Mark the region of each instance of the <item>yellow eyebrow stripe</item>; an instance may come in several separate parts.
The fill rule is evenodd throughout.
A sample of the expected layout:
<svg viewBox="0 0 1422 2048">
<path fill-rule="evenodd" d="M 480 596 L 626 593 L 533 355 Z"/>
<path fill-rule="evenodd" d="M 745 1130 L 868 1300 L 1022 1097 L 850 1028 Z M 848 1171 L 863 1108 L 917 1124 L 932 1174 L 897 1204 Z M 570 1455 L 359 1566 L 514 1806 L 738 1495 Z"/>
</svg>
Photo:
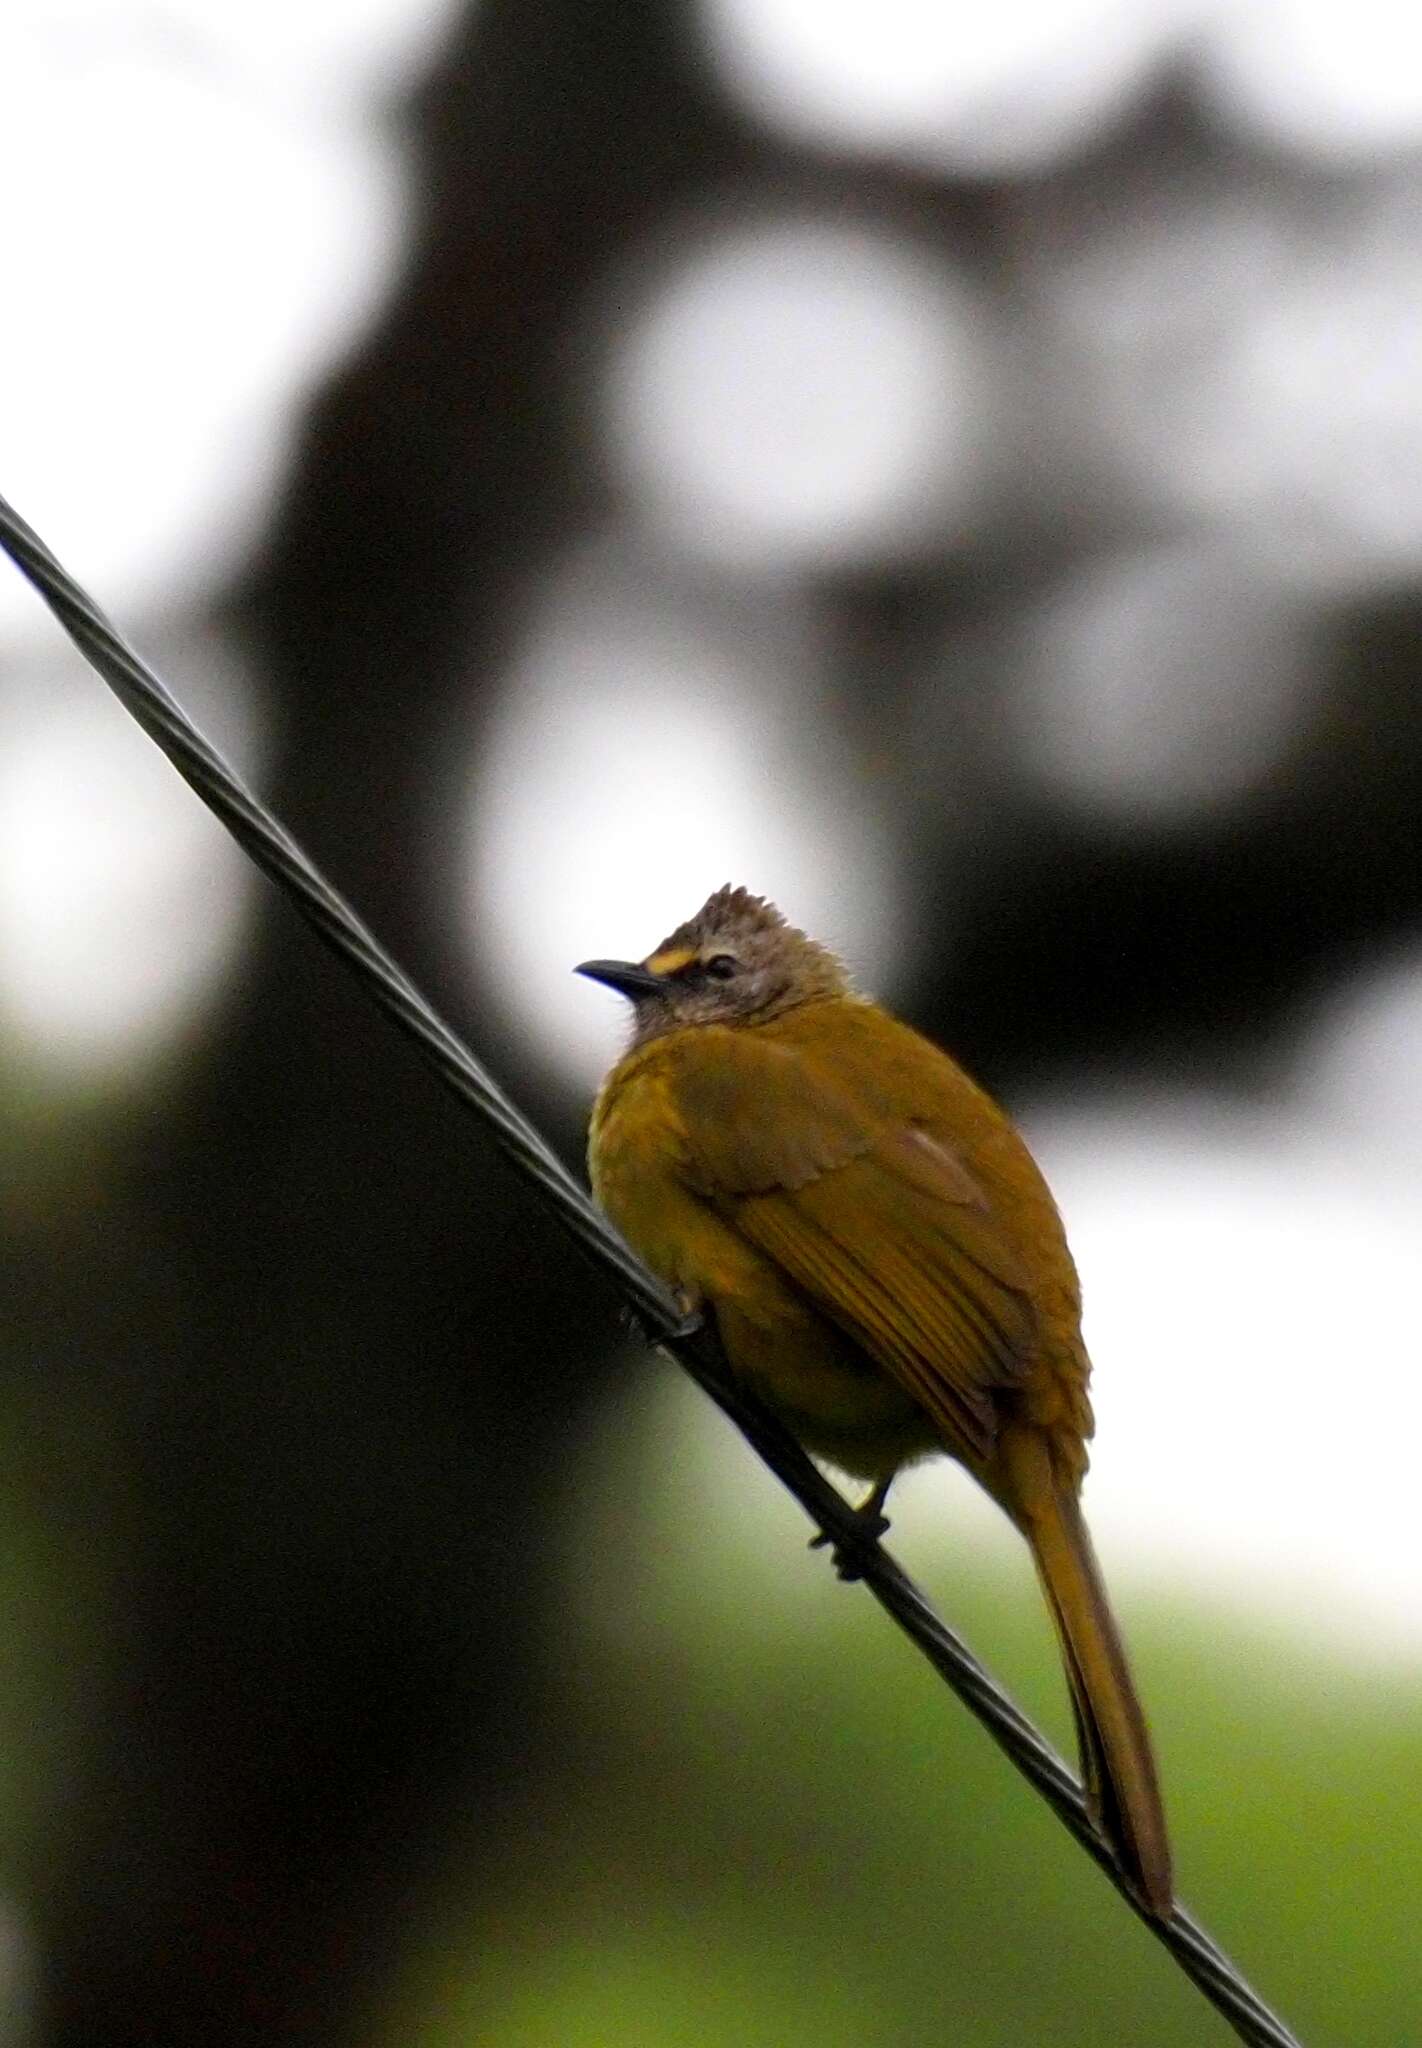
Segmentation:
<svg viewBox="0 0 1422 2048">
<path fill-rule="evenodd" d="M 699 957 L 695 948 L 682 946 L 667 949 L 649 958 L 646 964 L 649 971 L 660 976 L 673 976 L 682 971 Z"/>
</svg>

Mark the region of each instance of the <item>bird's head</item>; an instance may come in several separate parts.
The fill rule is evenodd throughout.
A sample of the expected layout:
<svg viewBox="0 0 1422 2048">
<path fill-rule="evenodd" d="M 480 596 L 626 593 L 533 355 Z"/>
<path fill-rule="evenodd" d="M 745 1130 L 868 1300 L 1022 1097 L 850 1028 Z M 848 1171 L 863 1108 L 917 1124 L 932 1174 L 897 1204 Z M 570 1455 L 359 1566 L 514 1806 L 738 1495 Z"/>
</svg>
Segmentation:
<svg viewBox="0 0 1422 2048">
<path fill-rule="evenodd" d="M 713 894 L 692 919 L 681 925 L 643 961 L 594 960 L 582 963 L 575 971 L 615 989 L 633 1002 L 635 1047 L 672 1030 L 707 1024 L 751 1026 L 809 1000 L 848 994 L 851 986 L 843 966 L 830 951 L 788 924 L 773 904 L 729 884 Z"/>
</svg>

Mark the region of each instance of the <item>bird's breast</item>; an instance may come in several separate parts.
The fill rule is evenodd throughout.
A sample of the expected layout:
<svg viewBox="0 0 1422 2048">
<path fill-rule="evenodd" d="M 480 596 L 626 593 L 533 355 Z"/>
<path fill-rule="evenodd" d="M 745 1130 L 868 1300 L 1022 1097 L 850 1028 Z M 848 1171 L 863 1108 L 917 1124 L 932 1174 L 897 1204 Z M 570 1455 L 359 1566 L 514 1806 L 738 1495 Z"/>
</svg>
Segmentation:
<svg viewBox="0 0 1422 2048">
<path fill-rule="evenodd" d="M 739 1301 L 748 1316 L 776 1326 L 814 1313 L 766 1258 L 687 1185 L 688 1146 L 670 1083 L 659 1062 L 635 1054 L 612 1074 L 595 1107 L 589 1149 L 590 1176 L 599 1202 L 621 1233 L 667 1285 L 718 1305 Z"/>
</svg>

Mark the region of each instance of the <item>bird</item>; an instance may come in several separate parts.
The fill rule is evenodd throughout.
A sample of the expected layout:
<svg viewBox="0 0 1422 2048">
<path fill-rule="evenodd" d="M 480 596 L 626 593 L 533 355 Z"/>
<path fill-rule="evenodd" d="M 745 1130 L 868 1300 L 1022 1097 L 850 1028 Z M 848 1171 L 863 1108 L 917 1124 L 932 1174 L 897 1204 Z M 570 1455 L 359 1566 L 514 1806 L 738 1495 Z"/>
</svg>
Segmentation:
<svg viewBox="0 0 1422 2048">
<path fill-rule="evenodd" d="M 595 1199 L 689 1314 L 710 1320 L 735 1378 L 773 1410 L 811 1454 L 873 1488 L 859 1513 L 867 1533 L 878 1536 L 890 1481 L 905 1465 L 944 1452 L 964 1466 L 1026 1538 L 1062 1649 L 1089 1809 L 1134 1897 L 1154 1917 L 1168 1916 L 1173 1896 L 1170 1846 L 1149 1734 L 1079 1501 L 1093 1426 L 1078 1277 L 1055 1201 L 1010 1118 L 945 1051 L 857 990 L 841 960 L 744 887 L 724 886 L 643 960 L 586 960 L 575 970 L 631 1001 L 631 1042 L 598 1091 L 589 1129 L 589 1168 Z"/>
</svg>

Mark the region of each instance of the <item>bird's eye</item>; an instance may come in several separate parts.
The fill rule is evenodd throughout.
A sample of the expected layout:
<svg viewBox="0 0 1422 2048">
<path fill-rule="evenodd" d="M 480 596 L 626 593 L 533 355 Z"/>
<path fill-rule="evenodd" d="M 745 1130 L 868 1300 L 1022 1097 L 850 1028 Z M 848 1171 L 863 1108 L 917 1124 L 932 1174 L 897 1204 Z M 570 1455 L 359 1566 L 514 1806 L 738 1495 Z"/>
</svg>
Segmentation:
<svg viewBox="0 0 1422 2048">
<path fill-rule="evenodd" d="M 727 980 L 737 972 L 739 964 L 734 957 L 723 953 L 712 957 L 705 962 L 704 970 L 707 975 L 718 980 Z"/>
</svg>

